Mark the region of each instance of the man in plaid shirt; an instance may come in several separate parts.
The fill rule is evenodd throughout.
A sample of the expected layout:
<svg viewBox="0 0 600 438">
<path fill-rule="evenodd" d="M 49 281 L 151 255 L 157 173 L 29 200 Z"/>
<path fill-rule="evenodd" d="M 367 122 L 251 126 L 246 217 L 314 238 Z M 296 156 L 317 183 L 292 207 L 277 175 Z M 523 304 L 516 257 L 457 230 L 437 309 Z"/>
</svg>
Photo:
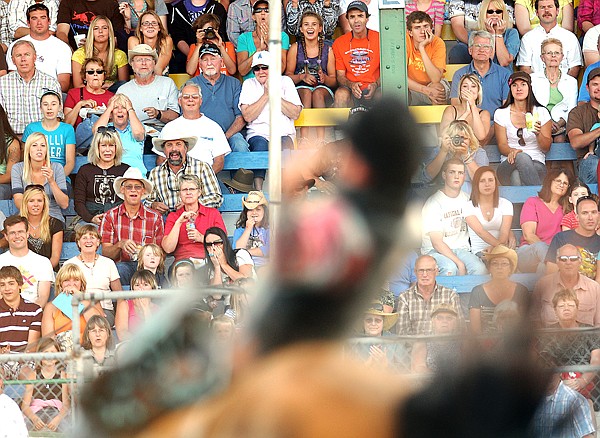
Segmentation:
<svg viewBox="0 0 600 438">
<path fill-rule="evenodd" d="M 131 277 L 136 270 L 138 253 L 143 245 L 153 243 L 160 245 L 164 235 L 164 227 L 161 215 L 154 211 L 143 206 L 141 201 L 152 192 L 153 184 L 143 177 L 139 169 L 131 167 L 121 177 L 117 177 L 114 182 L 115 194 L 125 201 L 120 205 L 106 212 L 101 222 L 99 230 L 102 242 L 102 255 L 115 260 L 122 284 L 126 285 L 130 283 Z"/>
</svg>

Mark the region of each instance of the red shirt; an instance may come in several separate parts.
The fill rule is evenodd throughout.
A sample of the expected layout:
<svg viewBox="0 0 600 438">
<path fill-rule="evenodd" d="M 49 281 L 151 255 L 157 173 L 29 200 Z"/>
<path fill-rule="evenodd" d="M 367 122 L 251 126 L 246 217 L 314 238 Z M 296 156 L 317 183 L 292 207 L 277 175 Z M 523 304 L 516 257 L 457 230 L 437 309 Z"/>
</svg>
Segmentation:
<svg viewBox="0 0 600 438">
<path fill-rule="evenodd" d="M 180 227 L 178 242 L 174 252 L 175 261 L 190 257 L 199 258 L 205 258 L 204 243 L 197 243 L 190 240 L 187 235 L 186 222 L 183 222 Z M 204 206 L 199 204 L 198 214 L 195 220 L 195 225 L 197 230 L 204 235 L 207 229 L 211 227 L 216 227 L 220 228 L 226 232 L 226 228 L 221 215 L 217 209 Z M 174 212 L 170 213 L 167 218 L 165 226 L 165 234 L 169 234 L 178 218 L 184 213 L 183 207 Z"/>
<path fill-rule="evenodd" d="M 120 241 L 129 239 L 142 246 L 149 243 L 155 243 L 160 245 L 164 235 L 164 227 L 161 215 L 154 211 L 146 208 L 142 204 L 135 218 L 128 218 L 124 204 L 121 205 L 109 210 L 104 216 L 99 229 L 102 243 L 108 243 L 115 244 Z M 121 251 L 120 261 L 131 261 L 131 257 L 127 252 Z"/>
</svg>

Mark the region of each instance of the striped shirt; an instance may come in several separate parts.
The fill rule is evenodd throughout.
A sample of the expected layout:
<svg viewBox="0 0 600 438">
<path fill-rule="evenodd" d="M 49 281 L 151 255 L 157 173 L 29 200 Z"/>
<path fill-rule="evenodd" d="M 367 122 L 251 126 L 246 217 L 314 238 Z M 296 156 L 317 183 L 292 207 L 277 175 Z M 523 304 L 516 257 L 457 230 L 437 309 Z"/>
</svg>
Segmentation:
<svg viewBox="0 0 600 438">
<path fill-rule="evenodd" d="M 17 308 L 13 309 L 2 299 L 0 299 L 0 346 L 10 346 L 10 352 L 21 352 L 25 350 L 28 343 L 29 331 L 32 330 L 41 332 L 42 308 L 36 304 L 21 298 Z"/>
<path fill-rule="evenodd" d="M 187 156 L 186 160 L 181 169 L 177 173 L 173 172 L 166 161 L 151 170 L 148 179 L 153 183 L 154 187 L 152 193 L 148 196 L 144 202 L 147 207 L 153 202 L 163 202 L 173 213 L 176 209 L 175 207 L 181 200 L 179 194 L 179 176 L 185 174 L 193 174 L 199 177 L 202 185 L 201 190 L 201 196 L 199 200 L 201 204 L 207 207 L 218 208 L 222 205 L 223 199 L 217 178 L 211 166 L 203 161 Z"/>
<path fill-rule="evenodd" d="M 141 205 L 139 210 L 135 217 L 131 218 L 127 214 L 124 203 L 108 211 L 103 218 L 99 229 L 102 243 L 109 243 L 114 244 L 124 240 L 133 240 L 137 245 L 142 246 L 146 244 L 153 243 L 160 245 L 164 235 L 164 226 L 161 215 L 156 212 Z M 121 253 L 120 261 L 132 261 L 131 256 L 127 252 L 122 250 Z"/>
<path fill-rule="evenodd" d="M 459 316 L 459 325 L 462 325 L 464 320 L 462 314 L 459 295 L 456 292 L 449 288 L 436 284 L 434 291 L 429 300 L 425 300 L 423 296 L 419 291 L 416 284 L 406 291 L 400 294 L 398 298 L 398 305 L 399 319 L 397 325 L 397 333 L 403 335 L 428 335 L 432 333 L 431 311 L 436 305 L 444 303 L 451 304 L 457 309 Z"/>
</svg>

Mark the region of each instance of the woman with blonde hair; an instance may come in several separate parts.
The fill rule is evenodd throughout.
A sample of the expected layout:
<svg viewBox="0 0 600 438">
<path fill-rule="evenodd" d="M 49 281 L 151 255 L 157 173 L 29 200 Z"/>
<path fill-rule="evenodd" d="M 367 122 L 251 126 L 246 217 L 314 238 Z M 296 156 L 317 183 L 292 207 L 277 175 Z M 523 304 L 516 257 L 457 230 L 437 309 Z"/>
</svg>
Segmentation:
<svg viewBox="0 0 600 438">
<path fill-rule="evenodd" d="M 577 79 L 567 74 L 563 75 L 560 69 L 560 65 L 563 59 L 563 45 L 561 41 L 555 38 L 547 38 L 541 44 L 541 58 L 545 66 L 544 71 L 539 71 L 531 74 L 532 90 L 537 101 L 549 111 L 552 119 L 552 134 L 553 142 L 566 142 L 566 128 L 569 112 L 577 106 L 578 84 Z"/>
<path fill-rule="evenodd" d="M 520 44 L 519 32 L 513 27 L 513 23 L 504 0 L 483 0 L 480 7 L 478 23 L 478 29 L 488 31 L 494 38 L 494 57 L 493 61 L 499 65 L 508 68 L 512 73 L 513 67 L 513 62 L 519 52 Z"/>
<path fill-rule="evenodd" d="M 39 185 L 30 185 L 25 188 L 20 210 L 20 215 L 26 218 L 29 224 L 29 228 L 27 241 L 30 250 L 49 259 L 54 269 L 58 269 L 63 242 L 63 223 L 49 215 L 49 200 L 43 186 Z"/>
<path fill-rule="evenodd" d="M 153 12 L 159 20 L 163 28 L 167 29 L 167 19 L 168 11 L 164 0 L 126 0 L 119 2 L 119 11 L 124 16 L 125 22 L 125 30 L 129 35 L 133 29 L 138 29 L 140 24 L 144 22 L 144 14 L 147 12 Z M 167 1 L 171 4 L 171 0 Z"/>
<path fill-rule="evenodd" d="M 130 166 L 121 162 L 123 152 L 121 142 L 117 132 L 106 127 L 99 127 L 93 138 L 88 153 L 88 164 L 83 165 L 79 170 L 74 185 L 74 204 L 75 210 L 83 222 L 90 223 L 99 226 L 105 212 L 123 202 L 116 194 L 113 187 L 115 178 L 122 176 Z"/>
<path fill-rule="evenodd" d="M 468 73 L 461 77 L 458 88 L 458 104 L 451 104 L 444 110 L 440 126 L 440 132 L 444 132 L 451 122 L 457 120 L 465 120 L 472 128 L 478 141 L 482 144 L 487 138 L 491 127 L 490 123 L 491 115 L 487 110 L 483 110 L 479 108 L 483 99 L 483 89 L 479 77 L 473 73 Z"/>
<path fill-rule="evenodd" d="M 72 338 L 72 328 L 73 308 L 71 303 L 73 293 L 86 291 L 87 283 L 84 275 L 81 269 L 76 264 L 64 264 L 57 274 L 55 282 L 57 294 L 53 301 L 46 304 L 42 318 L 42 336 L 47 336 L 56 338 L 63 351 L 70 351 L 73 345 Z M 87 321 L 92 315 L 103 315 L 102 309 L 99 303 L 92 304 L 89 300 L 83 300 L 79 306 L 80 322 L 80 339 L 83 334 Z"/>
<path fill-rule="evenodd" d="M 72 75 L 74 87 L 83 87 L 85 78 L 81 74 L 81 67 L 87 58 L 97 57 L 104 62 L 105 70 L 105 81 L 103 85 L 104 88 L 109 88 L 118 81 L 127 81 L 129 78 L 129 69 L 127 55 L 121 50 L 117 48 L 115 36 L 112 24 L 108 18 L 99 14 L 92 21 L 89 27 L 86 40 L 85 45 L 74 52 L 72 58 Z"/>
<path fill-rule="evenodd" d="M 158 14 L 152 10 L 147 10 L 141 14 L 135 31 L 135 35 L 129 37 L 127 42 L 129 51 L 140 44 L 146 44 L 155 49 L 158 55 L 158 59 L 155 65 L 155 74 L 160 75 L 168 75 L 169 69 L 169 63 L 171 59 L 173 51 L 173 41 L 171 37 L 162 22 Z"/>
<path fill-rule="evenodd" d="M 453 157 L 460 159 L 465 164 L 466 172 L 465 184 L 463 190 L 470 193 L 470 182 L 475 173 L 480 166 L 486 166 L 490 163 L 486 153 L 480 146 L 479 141 L 470 125 L 465 120 L 453 120 L 446 128 L 442 134 L 441 146 L 438 149 L 437 155 L 423 168 L 423 172 L 421 178 L 424 182 L 431 182 L 440 172 L 445 161 Z"/>
<path fill-rule="evenodd" d="M 17 208 L 21 209 L 23 197 L 23 193 L 27 185 L 37 184 L 43 187 L 49 199 L 49 215 L 61 221 L 64 225 L 65 220 L 60 209 L 67 209 L 69 202 L 67 191 L 66 179 L 63 166 L 57 163 L 51 163 L 47 140 L 44 134 L 38 133 L 33 133 L 28 138 L 25 144 L 24 155 L 24 161 L 14 164 L 11 171 L 11 180 L 13 199 Z"/>
</svg>

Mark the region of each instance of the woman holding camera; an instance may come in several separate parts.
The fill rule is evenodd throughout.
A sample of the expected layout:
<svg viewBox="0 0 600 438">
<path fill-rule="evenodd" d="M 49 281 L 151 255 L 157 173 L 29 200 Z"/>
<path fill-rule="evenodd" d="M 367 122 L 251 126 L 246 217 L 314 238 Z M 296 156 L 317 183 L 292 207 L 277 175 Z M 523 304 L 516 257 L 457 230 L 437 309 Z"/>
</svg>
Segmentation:
<svg viewBox="0 0 600 438">
<path fill-rule="evenodd" d="M 196 43 L 191 45 L 187 56 L 186 71 L 192 77 L 200 75 L 199 60 L 200 56 L 199 53 L 200 49 L 204 43 L 214 43 L 220 50 L 223 62 L 221 73 L 232 76 L 236 74 L 237 70 L 235 48 L 231 42 L 224 42 L 218 32 L 220 24 L 220 20 L 218 16 L 214 14 L 203 14 L 196 19 L 192 25 L 192 28 L 196 36 Z"/>
<path fill-rule="evenodd" d="M 467 172 L 463 191 L 470 192 L 470 182 L 478 168 L 489 164 L 489 160 L 484 149 L 480 148 L 480 144 L 471 126 L 464 120 L 454 120 L 447 126 L 442 135 L 441 145 L 437 154 L 424 168 L 421 177 L 422 182 L 429 183 L 439 174 L 444 162 L 450 158 L 455 157 L 460 158 L 465 165 Z"/>
<path fill-rule="evenodd" d="M 494 113 L 494 127 L 498 148 L 503 157 L 501 162 L 497 169 L 498 177 L 502 185 L 541 185 L 546 172 L 545 159 L 545 154 L 550 148 L 552 141 L 552 121 L 548 110 L 540 105 L 533 94 L 530 74 L 519 70 L 511 75 L 508 82 L 510 89 L 508 96 L 504 105 Z"/>
</svg>

